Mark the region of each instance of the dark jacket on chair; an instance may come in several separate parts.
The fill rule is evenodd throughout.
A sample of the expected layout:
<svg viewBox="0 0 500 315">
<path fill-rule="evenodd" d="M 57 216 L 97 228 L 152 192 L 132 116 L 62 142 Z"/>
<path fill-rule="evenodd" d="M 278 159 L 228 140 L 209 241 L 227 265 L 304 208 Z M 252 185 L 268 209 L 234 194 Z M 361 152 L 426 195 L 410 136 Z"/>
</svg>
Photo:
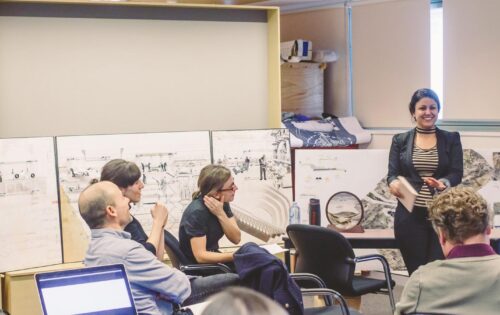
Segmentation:
<svg viewBox="0 0 500 315">
<path fill-rule="evenodd" d="M 254 289 L 262 293 L 281 304 L 291 315 L 302 315 L 304 312 L 302 297 L 300 289 L 293 279 L 291 279 L 287 270 L 282 261 L 254 243 L 246 243 L 234 255 L 234 262 L 239 276 L 243 285 Z"/>
</svg>

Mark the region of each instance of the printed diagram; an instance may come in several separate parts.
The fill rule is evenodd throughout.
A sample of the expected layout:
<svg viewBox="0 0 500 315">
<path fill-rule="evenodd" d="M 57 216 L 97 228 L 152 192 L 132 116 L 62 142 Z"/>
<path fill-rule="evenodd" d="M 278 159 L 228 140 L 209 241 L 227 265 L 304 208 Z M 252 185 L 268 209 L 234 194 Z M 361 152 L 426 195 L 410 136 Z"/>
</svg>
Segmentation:
<svg viewBox="0 0 500 315">
<path fill-rule="evenodd" d="M 45 177 L 38 172 L 38 161 L 34 160 L 27 160 L 24 161 L 0 162 L 0 197 L 10 195 L 30 195 L 39 192 L 45 192 Z"/>
<path fill-rule="evenodd" d="M 152 220 L 150 209 L 157 202 L 165 203 L 169 211 L 169 218 L 166 228 L 176 236 L 182 213 L 191 200 L 192 194 L 196 188 L 198 175 L 202 167 L 211 163 L 209 137 L 208 132 L 174 132 L 172 133 L 112 135 L 58 138 L 59 171 L 61 187 L 64 193 L 68 196 L 72 210 L 85 231 L 83 238 L 89 238 L 89 231 L 85 223 L 79 215 L 77 203 L 80 192 L 87 187 L 92 179 L 99 179 L 102 167 L 110 160 L 119 158 L 135 162 L 141 171 L 141 179 L 144 183 L 139 203 L 132 206 L 131 212 L 141 223 L 147 234 L 151 230 Z"/>
<path fill-rule="evenodd" d="M 269 129 L 265 130 L 225 131 L 212 131 L 213 152 L 215 163 L 221 164 L 232 170 L 238 190 L 231 206 L 240 227 L 245 232 L 264 241 L 277 237 L 285 233 L 285 229 L 288 222 L 288 211 L 292 198 L 291 169 L 291 161 L 289 139 L 289 132 L 285 129 Z"/>
</svg>

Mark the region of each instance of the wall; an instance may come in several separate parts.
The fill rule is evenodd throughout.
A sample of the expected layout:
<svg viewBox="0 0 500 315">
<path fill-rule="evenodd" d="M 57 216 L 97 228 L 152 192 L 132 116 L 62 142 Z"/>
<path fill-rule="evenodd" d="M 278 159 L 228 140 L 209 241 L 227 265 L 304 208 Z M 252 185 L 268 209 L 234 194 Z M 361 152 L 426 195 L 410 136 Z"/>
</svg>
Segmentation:
<svg viewBox="0 0 500 315">
<path fill-rule="evenodd" d="M 290 14 L 285 14 L 281 16 L 281 41 L 287 41 L 297 39 L 304 39 L 311 40 L 313 44 L 313 50 L 327 49 L 328 50 L 334 50 L 338 56 L 338 60 L 333 63 L 329 63 L 325 73 L 325 112 L 331 113 L 338 116 L 346 116 L 348 113 L 347 101 L 346 72 L 346 48 L 344 10 L 343 8 L 328 9 Z"/>
<path fill-rule="evenodd" d="M 488 149 L 500 149 L 500 132 L 481 132 L 465 131 L 461 131 L 460 134 L 463 148 Z M 372 130 L 372 141 L 368 144 L 359 146 L 363 149 L 389 149 L 391 145 L 393 135 L 400 132 L 404 132 L 406 130 Z"/>
<path fill-rule="evenodd" d="M 413 92 L 418 88 L 430 85 L 430 68 L 429 45 L 430 9 L 428 0 L 381 0 L 379 1 L 361 1 L 353 3 L 353 53 L 354 113 L 364 128 L 372 128 L 373 139 L 368 148 L 389 148 L 394 129 L 408 130 L 412 125 L 407 105 Z M 455 96 L 449 106 L 460 107 L 461 114 L 472 119 L 495 119 L 499 112 L 493 101 L 497 99 L 490 96 L 498 94 L 498 89 L 490 89 L 497 82 L 490 77 L 498 67 L 492 58 L 480 58 L 480 56 L 489 56 L 499 47 L 498 34 L 494 34 L 494 27 L 490 27 L 487 32 L 457 42 L 455 47 L 445 40 L 445 53 L 457 52 L 457 56 L 450 57 L 445 66 L 449 73 L 459 73 L 468 75 L 454 75 L 449 85 L 454 85 Z M 347 114 L 346 94 L 345 55 L 346 50 L 344 18 L 344 7 L 319 9 L 283 15 L 281 25 L 282 41 L 297 38 L 304 38 L 313 40 L 313 49 L 320 48 L 334 49 L 339 55 L 339 60 L 327 69 L 327 78 L 335 78 L 335 82 L 330 81 L 325 88 L 326 110 L 342 117 Z M 492 132 L 469 133 L 462 132 L 464 146 L 491 148 L 500 147 L 498 133 Z M 476 32 L 479 26 L 496 25 L 493 13 L 499 4 L 495 1 L 487 0 L 484 7 L 474 5 L 474 9 L 461 11 L 485 18 L 483 22 L 477 23 L 467 32 L 461 32 L 457 37 Z M 487 130 L 484 121 L 473 125 L 452 126 L 463 130 Z M 461 0 L 456 2 L 449 1 L 444 5 L 472 5 L 471 1 Z M 466 49 L 450 49 L 470 42 L 474 45 Z M 456 18 L 456 23 L 464 27 L 463 19 Z M 480 106 L 488 104 L 488 110 L 477 110 Z M 479 85 L 489 89 L 487 93 L 483 93 Z M 466 54 L 465 58 L 458 58 L 458 52 Z M 462 88 L 469 79 L 475 84 L 466 84 L 467 88 Z M 457 111 L 448 109 L 451 116 Z M 488 49 L 483 48 L 486 39 Z M 477 12 L 489 8 L 488 12 Z M 483 74 L 490 80 L 483 80 Z M 482 45 L 478 42 L 479 38 L 483 41 Z M 391 131 L 381 132 L 383 128 Z M 477 69 L 482 69 L 479 74 Z"/>
</svg>

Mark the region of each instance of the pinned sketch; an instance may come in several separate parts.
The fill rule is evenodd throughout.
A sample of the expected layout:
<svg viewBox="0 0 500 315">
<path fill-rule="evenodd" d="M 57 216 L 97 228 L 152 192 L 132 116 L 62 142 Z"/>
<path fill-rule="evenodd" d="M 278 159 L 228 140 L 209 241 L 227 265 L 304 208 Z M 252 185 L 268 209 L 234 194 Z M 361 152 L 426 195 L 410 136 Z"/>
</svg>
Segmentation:
<svg viewBox="0 0 500 315">
<path fill-rule="evenodd" d="M 243 232 L 265 241 L 276 238 L 285 233 L 286 226 L 288 222 L 288 210 L 291 204 L 292 197 L 291 164 L 289 133 L 287 129 L 268 129 L 264 130 L 212 131 L 212 137 L 214 163 L 223 165 L 232 170 L 238 190 L 231 206 L 239 225 Z"/>
<path fill-rule="evenodd" d="M 352 193 L 361 199 L 368 195 L 377 183 L 386 176 L 387 168 L 388 150 L 345 150 L 323 149 L 319 150 L 309 149 L 296 149 L 295 154 L 295 198 L 303 212 L 301 216 L 303 223 L 307 223 L 307 210 L 310 197 L 320 199 L 321 215 L 322 226 L 327 226 L 329 221 L 325 210 L 329 199 L 338 192 L 345 191 Z M 396 204 L 395 200 L 380 198 L 380 202 L 388 205 L 388 208 L 384 208 L 382 216 L 388 220 L 392 218 L 389 212 Z M 369 214 L 364 202 L 365 218 L 362 224 L 367 229 L 365 223 Z"/>
<path fill-rule="evenodd" d="M 386 179 L 389 150 L 332 150 L 296 149 L 295 154 L 295 197 L 302 209 L 307 209 L 309 198 L 320 198 L 322 210 L 329 197 L 340 191 L 348 191 L 353 193 L 361 199 L 365 212 L 365 216 L 361 224 L 365 228 L 372 229 L 393 228 L 393 219 L 397 201 L 395 197 L 390 194 Z M 500 150 L 484 150 L 464 149 L 464 175 L 461 185 L 472 188 L 481 194 L 495 211 L 495 224 L 500 226 L 500 180 L 498 174 L 500 174 Z M 396 267 L 393 263 L 391 267 L 402 268 L 402 262 L 399 258 Z M 328 221 L 321 219 L 324 226 Z M 322 215 L 326 217 L 326 211 L 322 211 Z"/>
<path fill-rule="evenodd" d="M 57 137 L 59 176 L 61 191 L 61 204 L 63 220 L 63 232 L 65 260 L 72 261 L 81 259 L 87 247 L 90 231 L 78 212 L 77 202 L 79 194 L 90 182 L 94 178 L 99 178 L 102 167 L 111 159 L 120 158 L 135 162 L 142 171 L 142 179 L 144 185 L 141 202 L 132 207 L 131 212 L 141 223 L 147 234 L 152 229 L 152 222 L 150 209 L 156 201 L 164 202 L 169 210 L 169 218 L 166 228 L 176 236 L 182 213 L 191 200 L 191 196 L 196 187 L 200 169 L 211 162 L 209 131 L 199 132 L 182 132 L 85 136 Z"/>
<path fill-rule="evenodd" d="M 62 254 L 57 189 L 56 168 L 53 139 L 48 137 L 38 138 L 0 139 L 0 263 L 0 272 L 10 271 L 53 264 L 62 263 Z"/>
</svg>

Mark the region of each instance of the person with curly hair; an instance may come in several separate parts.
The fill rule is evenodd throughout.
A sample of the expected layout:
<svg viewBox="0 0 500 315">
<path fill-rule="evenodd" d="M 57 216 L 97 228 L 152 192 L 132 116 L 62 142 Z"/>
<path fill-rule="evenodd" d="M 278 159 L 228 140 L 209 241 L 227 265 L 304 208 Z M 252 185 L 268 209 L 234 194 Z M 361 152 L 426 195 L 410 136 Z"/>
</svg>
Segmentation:
<svg viewBox="0 0 500 315">
<path fill-rule="evenodd" d="M 395 314 L 426 313 L 453 314 L 457 315 L 466 314 L 497 314 L 500 307 L 500 258 L 490 245 L 491 221 L 492 214 L 487 203 L 479 194 L 468 188 L 455 187 L 437 196 L 429 206 L 429 217 L 433 227 L 436 231 L 444 255 L 447 259 L 432 262 L 417 269 L 411 276 L 405 286 L 400 300 L 397 304 Z"/>
</svg>

